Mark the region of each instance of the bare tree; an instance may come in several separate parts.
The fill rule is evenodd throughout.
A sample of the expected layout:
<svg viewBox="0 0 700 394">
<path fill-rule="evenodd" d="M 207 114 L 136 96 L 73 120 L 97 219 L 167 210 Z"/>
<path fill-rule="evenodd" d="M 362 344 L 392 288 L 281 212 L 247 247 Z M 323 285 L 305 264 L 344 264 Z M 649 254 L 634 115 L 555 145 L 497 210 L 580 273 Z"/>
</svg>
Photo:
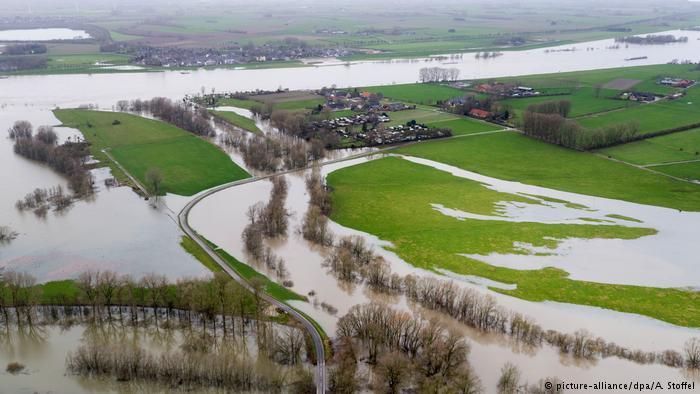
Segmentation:
<svg viewBox="0 0 700 394">
<path fill-rule="evenodd" d="M 150 190 L 153 194 L 156 198 L 161 192 L 161 188 L 163 180 L 163 175 L 159 168 L 152 167 L 147 170 L 145 175 L 145 179 L 148 185 Z"/>
<path fill-rule="evenodd" d="M 501 394 L 517 394 L 520 383 L 520 372 L 516 366 L 509 362 L 502 367 L 501 372 L 497 385 L 498 393 Z"/>
<path fill-rule="evenodd" d="M 690 369 L 700 369 L 700 338 L 691 338 L 686 342 L 684 347 L 685 359 L 686 367 Z"/>
</svg>

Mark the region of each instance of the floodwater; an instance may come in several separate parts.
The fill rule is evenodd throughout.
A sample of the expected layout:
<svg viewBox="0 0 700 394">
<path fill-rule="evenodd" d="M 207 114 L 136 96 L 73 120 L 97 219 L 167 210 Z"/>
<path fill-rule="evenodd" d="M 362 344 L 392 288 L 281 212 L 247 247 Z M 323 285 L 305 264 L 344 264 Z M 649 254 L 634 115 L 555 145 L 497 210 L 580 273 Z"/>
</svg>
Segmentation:
<svg viewBox="0 0 700 394">
<path fill-rule="evenodd" d="M 380 247 L 391 245 L 373 236 L 329 222 L 329 227 L 335 236 L 356 235 L 363 236 L 370 245 L 391 264 L 392 271 L 405 275 L 411 273 L 445 279 L 451 277 L 459 284 L 494 296 L 500 305 L 532 317 L 545 328 L 571 333 L 582 328 L 624 346 L 652 351 L 681 348 L 688 338 L 700 335 L 700 330 L 682 328 L 637 315 L 626 314 L 598 308 L 548 302 L 534 303 L 498 294 L 486 289 L 494 283 L 467 279 L 445 272 L 445 276 L 415 268 L 391 252 Z M 402 297 L 377 294 L 361 285 L 350 285 L 334 278 L 322 264 L 328 251 L 305 241 L 298 231 L 307 207 L 308 196 L 305 189 L 304 178 L 307 172 L 286 175 L 289 191 L 286 206 L 290 214 L 288 236 L 266 242 L 284 260 L 293 284 L 292 289 L 301 294 L 316 293 L 310 297 L 311 303 L 293 302 L 294 306 L 310 315 L 330 333 L 335 331 L 337 318 L 347 312 L 353 305 L 370 302 L 387 303 L 393 307 L 427 313 L 429 317 L 437 317 L 436 313 L 417 310 Z M 536 350 L 519 348 L 500 335 L 486 335 L 467 328 L 443 316 L 439 318 L 461 329 L 470 341 L 472 350 L 470 361 L 488 389 L 495 387 L 500 367 L 507 361 L 513 362 L 522 370 L 524 379 L 534 382 L 548 376 L 559 376 L 571 380 L 588 380 L 603 378 L 612 381 L 651 376 L 660 379 L 685 379 L 682 371 L 658 365 L 639 365 L 628 361 L 612 358 L 582 364 L 547 346 Z M 267 200 L 272 185 L 269 181 L 259 181 L 231 188 L 209 196 L 192 209 L 189 224 L 202 235 L 242 261 L 250 261 L 241 239 L 241 233 L 246 224 L 245 212 L 249 206 Z M 363 158 L 323 166 L 323 174 L 348 166 L 360 164 L 372 158 Z M 338 309 L 337 315 L 331 315 L 319 305 L 324 302 Z M 266 272 L 265 266 L 255 266 L 262 272 Z M 270 278 L 274 279 L 274 273 L 267 272 Z"/>
<path fill-rule="evenodd" d="M 325 86 L 360 86 L 415 82 L 420 68 L 430 66 L 459 67 L 463 79 L 559 72 L 664 63 L 700 54 L 700 32 L 675 31 L 667 33 L 690 37 L 687 43 L 652 46 L 623 45 L 615 50 L 611 39 L 552 48 L 509 52 L 493 59 L 476 59 L 472 53 L 453 57 L 446 62 L 438 58 L 325 64 L 296 68 L 245 70 L 198 70 L 185 75 L 178 72 L 28 76 L 14 76 L 0 80 L 0 130 L 6 130 L 15 120 L 26 119 L 36 126 L 58 123 L 49 110 L 53 108 L 92 104 L 104 109 L 112 109 L 118 100 L 163 96 L 178 100 L 205 87 L 225 91 L 286 88 L 311 89 Z M 65 184 L 64 178 L 45 167 L 13 154 L 11 141 L 1 136 L 0 141 L 0 179 L 4 180 L 0 198 L 0 225 L 10 225 L 20 237 L 0 249 L 0 266 L 28 270 L 42 281 L 72 277 L 85 268 L 111 269 L 136 275 L 154 271 L 173 277 L 206 275 L 207 271 L 178 245 L 181 234 L 173 218 L 189 198 L 170 195 L 164 198 L 165 204 L 156 209 L 125 187 L 106 189 L 100 181 L 109 175 L 104 171 L 95 172 L 100 187 L 94 200 L 78 202 L 63 214 L 49 213 L 46 219 L 35 218 L 32 212 L 21 214 L 14 208 L 14 202 L 35 188 Z M 513 256 L 478 256 L 488 263 L 536 268 L 540 264 L 560 266 L 576 277 L 605 281 L 612 277 L 623 283 L 652 283 L 658 286 L 698 286 L 698 269 L 693 270 L 688 240 L 697 240 L 697 216 L 656 208 L 520 185 L 511 190 L 492 179 L 494 186 L 513 193 L 526 192 L 575 202 L 598 211 L 549 204 L 550 208 L 503 204 L 503 218 L 510 220 L 576 220 L 594 218 L 622 223 L 620 219 L 607 217 L 607 213 L 629 216 L 643 222 L 626 224 L 653 227 L 660 233 L 637 241 L 595 240 L 566 240 L 549 256 L 515 261 Z M 484 287 L 494 285 L 479 278 L 451 275 L 460 284 L 492 295 L 505 307 L 535 318 L 544 327 L 571 333 L 581 327 L 620 345 L 648 350 L 680 349 L 687 338 L 700 335 L 700 331 L 673 326 L 645 317 L 596 308 L 548 302 L 533 303 L 493 293 Z M 315 290 L 312 304 L 295 303 L 315 318 L 332 334 L 337 319 L 313 304 L 325 302 L 337 308 L 339 317 L 353 305 L 370 301 L 397 303 L 397 307 L 408 308 L 404 300 L 374 294 L 363 287 L 340 284 L 321 266 L 326 252 L 306 243 L 297 232 L 307 206 L 303 174 L 291 174 L 287 205 L 291 213 L 289 237 L 273 244 L 275 252 L 285 259 L 294 290 L 303 294 Z M 533 354 L 520 352 L 501 340 L 472 334 L 472 361 L 485 382 L 495 382 L 495 374 L 505 360 L 517 362 L 530 382 L 555 373 L 568 379 L 601 377 L 610 379 L 649 376 L 680 378 L 680 372 L 659 366 L 641 366 L 614 358 L 581 367 L 561 357 L 552 349 L 542 349 Z M 192 210 L 192 227 L 242 261 L 247 261 L 240 237 L 247 207 L 268 198 L 270 182 L 254 182 L 211 195 Z M 393 271 L 402 274 L 438 275 L 413 268 L 385 248 L 389 243 L 331 222 L 330 230 L 337 235 L 361 234 L 390 263 Z M 360 163 L 366 158 L 326 166 L 323 172 Z M 64 138 L 75 130 L 59 130 Z M 603 263 L 612 254 L 617 262 Z M 624 59 L 647 56 L 635 62 Z M 242 163 L 234 152 L 233 160 Z"/>
<path fill-rule="evenodd" d="M 179 99 L 185 95 L 200 92 L 202 87 L 215 88 L 218 92 L 262 89 L 273 90 L 281 86 L 292 89 L 315 89 L 325 86 L 335 85 L 339 87 L 379 85 L 416 82 L 420 68 L 433 66 L 454 67 L 460 70 L 462 79 L 484 78 L 634 66 L 666 63 L 676 59 L 698 61 L 700 50 L 700 32 L 690 31 L 671 31 L 660 33 L 690 37 L 687 43 L 660 45 L 621 45 L 619 49 L 609 49 L 616 44 L 611 40 L 602 40 L 542 49 L 504 52 L 502 56 L 488 59 L 476 59 L 473 54 L 465 54 L 450 61 L 444 66 L 438 58 L 401 60 L 367 61 L 293 68 L 242 70 L 225 69 L 193 71 L 183 75 L 179 71 L 85 75 L 15 76 L 0 81 L 0 90 L 3 94 L 2 101 L 6 103 L 30 103 L 47 107 L 55 105 L 66 106 L 95 103 L 107 109 L 121 99 L 150 98 L 156 95 Z M 642 56 L 648 57 L 634 62 L 625 59 Z M 79 94 L 65 87 L 80 86 Z"/>
<path fill-rule="evenodd" d="M 598 225 L 617 225 L 657 229 L 658 233 L 632 240 L 612 239 L 564 239 L 555 249 L 535 248 L 530 245 L 519 245 L 525 254 L 513 254 L 467 255 L 472 258 L 494 265 L 518 269 L 537 269 L 550 266 L 560 268 L 570 273 L 573 279 L 607 283 L 627 284 L 660 287 L 700 287 L 700 273 L 695 242 L 700 236 L 700 213 L 645 205 L 548 189 L 489 177 L 444 164 L 420 158 L 403 157 L 412 162 L 432 167 L 456 176 L 480 182 L 490 189 L 536 199 L 533 195 L 566 201 L 577 205 L 548 201 L 539 198 L 540 204 L 503 202 L 503 215 L 477 215 L 441 206 L 433 207 L 443 213 L 456 218 L 478 220 L 502 220 L 514 222 L 558 223 Z M 614 215 L 622 215 L 626 220 Z"/>
<path fill-rule="evenodd" d="M 13 142 L 3 134 L 0 138 L 0 178 L 4 179 L 0 200 L 0 223 L 10 227 L 19 234 L 16 239 L 0 248 L 0 267 L 31 272 L 40 281 L 71 278 L 88 269 L 112 270 L 121 273 L 128 273 L 138 277 L 151 272 L 162 273 L 174 280 L 181 277 L 208 275 L 208 271 L 178 245 L 182 234 L 174 221 L 174 215 L 165 205 L 154 208 L 127 187 L 106 188 L 104 180 L 110 176 L 108 168 L 93 170 L 97 191 L 93 198 L 76 202 L 63 212 L 49 212 L 45 218 L 38 217 L 31 211 L 19 212 L 14 206 L 16 201 L 36 188 L 45 188 L 61 185 L 68 191 L 66 179 L 45 166 L 15 155 L 12 148 Z M 7 130 L 16 119 L 30 119 L 35 127 L 59 123 L 50 110 L 27 107 L 7 107 L 0 109 L 0 130 Z M 63 139 L 80 133 L 76 130 L 56 128 Z"/>
<path fill-rule="evenodd" d="M 67 394 L 100 392 L 167 393 L 173 392 L 172 388 L 146 382 L 117 382 L 113 377 L 83 377 L 69 373 L 66 369 L 66 356 L 88 341 L 96 340 L 128 346 L 137 346 L 153 354 L 179 351 L 185 335 L 182 330 L 172 329 L 158 329 L 152 325 L 147 327 L 122 327 L 119 323 L 105 324 L 99 325 L 88 325 L 82 324 L 65 327 L 55 325 L 23 326 L 18 329 L 16 325 L 0 327 L 0 394 L 31 393 L 63 393 Z M 257 357 L 257 349 L 252 335 L 247 335 L 242 342 L 239 337 L 235 340 L 241 351 L 253 357 Z M 4 371 L 9 362 L 19 362 L 25 366 L 25 370 L 17 374 L 12 374 Z M 196 392 L 218 393 L 223 391 L 203 388 Z M 274 324 L 275 330 L 287 330 L 287 327 Z M 235 339 L 226 338 L 230 345 Z"/>
<path fill-rule="evenodd" d="M 82 30 L 77 30 L 65 28 L 38 28 L 34 29 L 24 29 L 0 30 L 0 41 L 40 41 L 61 40 L 86 39 L 91 37 L 88 33 Z"/>
</svg>

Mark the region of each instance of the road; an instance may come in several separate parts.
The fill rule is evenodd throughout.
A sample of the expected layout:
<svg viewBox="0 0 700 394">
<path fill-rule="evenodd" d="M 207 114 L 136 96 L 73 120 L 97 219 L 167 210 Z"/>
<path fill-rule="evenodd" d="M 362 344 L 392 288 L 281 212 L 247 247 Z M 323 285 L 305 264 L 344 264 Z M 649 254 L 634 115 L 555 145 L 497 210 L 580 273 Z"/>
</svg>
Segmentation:
<svg viewBox="0 0 700 394">
<path fill-rule="evenodd" d="M 261 178 L 249 178 L 240 181 L 227 184 L 207 191 L 197 196 L 188 203 L 178 215 L 178 222 L 183 231 L 197 243 L 221 268 L 237 282 L 249 291 L 253 292 L 254 288 L 246 279 L 242 277 L 223 260 L 189 225 L 188 220 L 188 215 L 191 209 L 203 199 L 215 193 L 224 189 L 242 184 L 258 181 Z M 325 361 L 325 348 L 321 334 L 318 330 L 308 318 L 287 304 L 272 297 L 262 292 L 261 298 L 267 302 L 283 311 L 302 324 L 304 328 L 310 335 L 313 341 L 316 354 L 317 363 L 316 367 L 315 378 L 318 394 L 324 394 L 327 390 L 327 385 Z"/>
</svg>

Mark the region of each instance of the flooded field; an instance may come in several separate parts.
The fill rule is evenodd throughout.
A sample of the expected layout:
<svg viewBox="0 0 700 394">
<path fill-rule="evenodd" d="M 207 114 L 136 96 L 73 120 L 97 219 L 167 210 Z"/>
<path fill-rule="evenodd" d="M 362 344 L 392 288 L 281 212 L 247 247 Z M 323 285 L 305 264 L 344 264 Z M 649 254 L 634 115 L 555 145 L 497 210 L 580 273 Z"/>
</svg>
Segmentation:
<svg viewBox="0 0 700 394">
<path fill-rule="evenodd" d="M 0 30 L 0 41 L 41 41 L 62 40 L 85 39 L 92 37 L 88 33 L 82 30 L 77 30 L 65 28 L 38 28 L 34 29 L 24 29 Z"/>
</svg>

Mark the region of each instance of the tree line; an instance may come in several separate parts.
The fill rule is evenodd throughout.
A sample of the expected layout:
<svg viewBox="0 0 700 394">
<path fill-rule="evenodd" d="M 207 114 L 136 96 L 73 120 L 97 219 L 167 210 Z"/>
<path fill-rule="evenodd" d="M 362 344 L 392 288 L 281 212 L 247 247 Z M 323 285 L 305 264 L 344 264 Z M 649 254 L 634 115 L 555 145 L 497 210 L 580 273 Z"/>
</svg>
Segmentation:
<svg viewBox="0 0 700 394">
<path fill-rule="evenodd" d="M 258 389 L 268 392 L 314 392 L 313 377 L 302 364 L 308 357 L 305 335 L 298 327 L 274 325 L 268 313 L 268 306 L 260 297 L 260 283 L 254 282 L 255 292 L 249 292 L 224 273 L 218 272 L 210 279 L 182 279 L 172 284 L 163 275 L 149 274 L 138 280 L 109 271 L 85 271 L 73 282 L 74 290 L 43 294 L 34 277 L 24 272 L 6 271 L 0 277 L 0 326 L 38 327 L 49 324 L 70 325 L 83 322 L 90 327 L 106 325 L 120 329 L 130 326 L 148 327 L 154 325 L 160 329 L 184 329 L 184 341 L 180 351 L 151 354 L 137 346 L 131 347 L 123 344 L 89 341 L 67 356 L 67 365 L 69 372 L 86 376 L 111 376 L 120 381 L 144 381 L 169 384 L 179 388 L 215 387 L 230 390 L 249 390 Z M 233 345 L 240 342 L 247 346 L 246 335 L 254 334 L 257 356 L 250 356 L 248 351 L 238 351 Z"/>
<path fill-rule="evenodd" d="M 328 228 L 328 216 L 331 211 L 331 200 L 330 193 L 321 175 L 321 170 L 319 166 L 314 166 L 305 180 L 306 187 L 309 197 L 308 208 L 303 219 L 301 231 L 304 238 L 313 243 L 325 246 L 329 246 L 333 244 L 333 236 Z"/>
<path fill-rule="evenodd" d="M 265 245 L 264 240 L 268 238 L 275 238 L 287 236 L 289 213 L 285 206 L 288 189 L 288 185 L 284 176 L 269 178 L 273 185 L 267 204 L 258 203 L 249 207 L 247 212 L 248 222 L 241 235 L 246 251 L 255 262 L 264 264 L 267 269 L 274 272 L 278 279 L 282 280 L 285 286 L 290 287 L 294 284 L 287 279 L 288 273 L 284 260 L 275 254 L 270 247 Z"/>
<path fill-rule="evenodd" d="M 9 137 L 14 140 L 14 152 L 31 160 L 45 163 L 58 172 L 67 176 L 70 188 L 79 197 L 91 194 L 93 190 L 93 179 L 85 164 L 90 153 L 88 143 L 67 141 L 57 146 L 58 137 L 51 126 L 39 126 L 37 133 L 33 134 L 33 127 L 29 121 L 16 121 L 8 131 Z"/>
<path fill-rule="evenodd" d="M 117 103 L 116 109 L 123 112 L 128 111 L 139 113 L 150 112 L 154 117 L 199 136 L 212 137 L 216 135 L 211 123 L 209 114 L 206 109 L 197 107 L 192 108 L 184 103 L 178 103 L 163 97 L 156 97 L 149 100 L 141 100 L 139 99 L 131 101 L 122 100 Z"/>
<path fill-rule="evenodd" d="M 592 129 L 585 129 L 572 119 L 566 119 L 571 109 L 571 102 L 567 100 L 556 100 L 531 105 L 523 112 L 522 129 L 525 135 L 550 143 L 578 150 L 592 150 L 632 141 L 640 138 L 638 125 L 635 121 Z"/>
<path fill-rule="evenodd" d="M 419 81 L 423 83 L 436 82 L 456 81 L 459 78 L 460 70 L 456 68 L 427 67 L 426 67 L 419 69 Z"/>
</svg>

